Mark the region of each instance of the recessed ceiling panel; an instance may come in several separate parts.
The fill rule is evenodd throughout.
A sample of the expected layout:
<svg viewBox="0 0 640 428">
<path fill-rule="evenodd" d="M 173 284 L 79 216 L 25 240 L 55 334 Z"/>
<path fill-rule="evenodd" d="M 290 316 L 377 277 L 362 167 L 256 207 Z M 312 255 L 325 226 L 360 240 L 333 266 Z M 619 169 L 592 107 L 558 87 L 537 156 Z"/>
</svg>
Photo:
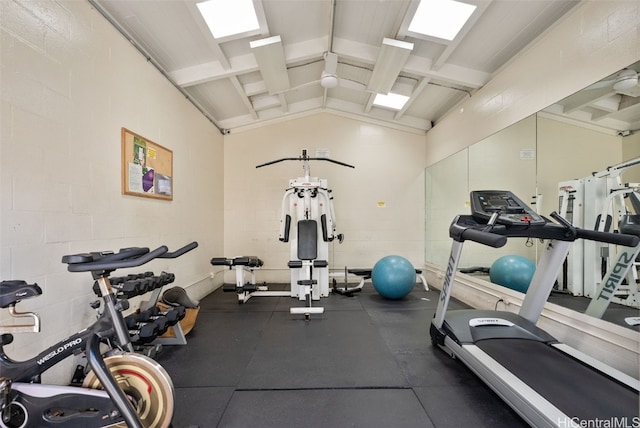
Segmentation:
<svg viewBox="0 0 640 428">
<path fill-rule="evenodd" d="M 125 29 L 137 40 L 169 71 L 212 60 L 212 52 L 208 42 L 197 25 L 195 25 L 193 16 L 190 11 L 191 2 L 171 1 L 148 2 L 142 1 L 108 1 L 104 0 L 100 2 Z"/>
<path fill-rule="evenodd" d="M 223 120 L 238 116 L 247 115 L 248 109 L 229 80 L 225 80 L 218 80 L 197 85 L 187 88 L 187 92 L 203 107 L 212 113 L 214 119 Z"/>
</svg>

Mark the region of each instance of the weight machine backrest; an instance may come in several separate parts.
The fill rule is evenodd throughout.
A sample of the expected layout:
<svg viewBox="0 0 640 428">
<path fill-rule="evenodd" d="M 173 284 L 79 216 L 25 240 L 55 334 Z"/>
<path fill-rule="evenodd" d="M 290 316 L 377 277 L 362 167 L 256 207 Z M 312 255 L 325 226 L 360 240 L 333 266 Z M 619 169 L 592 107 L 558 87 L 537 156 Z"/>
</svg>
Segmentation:
<svg viewBox="0 0 640 428">
<path fill-rule="evenodd" d="M 314 220 L 299 220 L 298 223 L 298 259 L 303 260 L 313 260 L 317 258 L 317 222 Z"/>
</svg>

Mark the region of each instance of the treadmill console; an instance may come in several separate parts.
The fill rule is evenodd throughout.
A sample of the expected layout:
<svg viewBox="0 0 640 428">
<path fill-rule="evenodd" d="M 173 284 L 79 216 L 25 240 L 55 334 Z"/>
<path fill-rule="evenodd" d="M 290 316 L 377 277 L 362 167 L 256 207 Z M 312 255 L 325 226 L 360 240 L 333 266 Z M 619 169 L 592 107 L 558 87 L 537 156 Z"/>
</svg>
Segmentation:
<svg viewBox="0 0 640 428">
<path fill-rule="evenodd" d="M 489 220 L 495 212 L 499 213 L 496 224 L 529 226 L 532 225 L 544 225 L 547 221 L 538 214 L 510 191 L 503 191 L 492 190 L 488 191 L 471 191 L 471 205 L 472 215 L 475 219 L 485 222 Z"/>
</svg>

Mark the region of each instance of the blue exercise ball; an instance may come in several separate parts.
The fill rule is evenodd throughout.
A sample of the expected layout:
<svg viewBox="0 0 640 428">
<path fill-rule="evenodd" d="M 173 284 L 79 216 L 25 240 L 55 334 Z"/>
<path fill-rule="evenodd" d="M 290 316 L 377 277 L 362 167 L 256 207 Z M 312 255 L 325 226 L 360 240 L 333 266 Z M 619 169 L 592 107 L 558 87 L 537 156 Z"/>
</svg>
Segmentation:
<svg viewBox="0 0 640 428">
<path fill-rule="evenodd" d="M 526 293 L 532 278 L 536 269 L 535 263 L 525 257 L 517 255 L 505 255 L 494 261 L 489 270 L 490 282 L 501 285 L 519 292 Z"/>
<path fill-rule="evenodd" d="M 401 299 L 411 292 L 414 287 L 416 280 L 416 274 L 415 269 L 411 263 L 406 258 L 395 255 L 390 255 L 382 258 L 375 264 L 372 270 L 371 278 L 374 289 L 382 296 L 388 299 Z"/>
</svg>

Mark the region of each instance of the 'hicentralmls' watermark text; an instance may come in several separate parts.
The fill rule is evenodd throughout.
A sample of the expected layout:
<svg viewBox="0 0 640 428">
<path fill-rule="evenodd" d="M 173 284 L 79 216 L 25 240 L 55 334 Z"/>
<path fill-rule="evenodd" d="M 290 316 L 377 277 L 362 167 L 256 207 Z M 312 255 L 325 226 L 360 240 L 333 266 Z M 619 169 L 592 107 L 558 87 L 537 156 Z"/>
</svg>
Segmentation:
<svg viewBox="0 0 640 428">
<path fill-rule="evenodd" d="M 614 417 L 606 419 L 593 419 L 589 420 L 576 417 L 570 418 L 563 418 L 558 420 L 558 426 L 561 428 L 640 428 L 640 416 L 631 418 L 625 417 Z"/>
</svg>

